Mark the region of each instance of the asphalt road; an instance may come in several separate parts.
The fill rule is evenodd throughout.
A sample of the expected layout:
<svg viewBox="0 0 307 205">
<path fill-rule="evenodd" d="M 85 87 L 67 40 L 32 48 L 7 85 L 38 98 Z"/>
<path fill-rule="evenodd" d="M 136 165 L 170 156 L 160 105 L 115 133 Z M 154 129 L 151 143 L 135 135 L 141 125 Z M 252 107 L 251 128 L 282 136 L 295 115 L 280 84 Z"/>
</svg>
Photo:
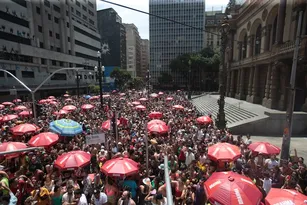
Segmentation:
<svg viewBox="0 0 307 205">
<path fill-rule="evenodd" d="M 294 148 L 296 148 L 298 156 L 303 157 L 305 160 L 305 164 L 307 161 L 307 137 L 293 137 L 291 140 L 290 150 L 290 155 L 294 154 Z M 252 141 L 255 142 L 260 141 L 269 142 L 281 148 L 282 142 L 282 137 L 276 137 L 258 136 L 251 136 Z"/>
</svg>

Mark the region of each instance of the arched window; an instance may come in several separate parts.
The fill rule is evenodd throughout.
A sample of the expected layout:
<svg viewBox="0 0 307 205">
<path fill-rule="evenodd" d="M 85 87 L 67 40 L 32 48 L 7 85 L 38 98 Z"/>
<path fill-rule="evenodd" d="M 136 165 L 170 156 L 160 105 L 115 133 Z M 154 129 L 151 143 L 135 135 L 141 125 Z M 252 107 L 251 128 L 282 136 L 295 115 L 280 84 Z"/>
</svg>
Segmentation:
<svg viewBox="0 0 307 205">
<path fill-rule="evenodd" d="M 255 55 L 256 55 L 260 54 L 261 50 L 261 32 L 262 28 L 260 24 L 257 28 L 256 32 L 255 41 Z"/>
<path fill-rule="evenodd" d="M 245 34 L 242 46 L 242 57 L 243 59 L 246 58 L 247 50 L 247 34 Z"/>
<path fill-rule="evenodd" d="M 276 40 L 277 25 L 277 21 L 278 17 L 277 15 L 273 23 L 272 30 L 273 31 L 272 34 L 272 40 L 271 45 L 274 45 Z"/>
</svg>

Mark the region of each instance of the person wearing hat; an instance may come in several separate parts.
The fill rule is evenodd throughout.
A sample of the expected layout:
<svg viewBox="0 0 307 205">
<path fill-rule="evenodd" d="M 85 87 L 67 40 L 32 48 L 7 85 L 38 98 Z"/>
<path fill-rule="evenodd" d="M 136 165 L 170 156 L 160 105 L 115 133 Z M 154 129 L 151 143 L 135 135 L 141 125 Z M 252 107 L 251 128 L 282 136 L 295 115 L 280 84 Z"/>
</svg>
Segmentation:
<svg viewBox="0 0 307 205">
<path fill-rule="evenodd" d="M 146 205 L 149 203 L 146 201 L 145 200 L 146 197 L 150 191 L 151 187 L 151 182 L 150 178 L 145 178 L 141 181 L 144 183 L 140 185 L 139 188 L 139 203 L 137 204 L 142 204 Z"/>
<path fill-rule="evenodd" d="M 99 190 L 100 189 L 94 189 L 93 194 L 91 198 L 91 204 L 96 205 L 106 205 L 108 201 L 107 195 Z"/>
</svg>

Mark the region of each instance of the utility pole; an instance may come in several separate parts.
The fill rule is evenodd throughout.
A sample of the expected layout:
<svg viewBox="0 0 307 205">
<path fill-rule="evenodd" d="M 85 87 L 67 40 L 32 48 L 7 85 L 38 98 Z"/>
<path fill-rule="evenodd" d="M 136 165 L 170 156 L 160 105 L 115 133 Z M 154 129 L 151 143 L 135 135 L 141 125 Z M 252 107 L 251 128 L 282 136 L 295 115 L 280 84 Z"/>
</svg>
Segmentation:
<svg viewBox="0 0 307 205">
<path fill-rule="evenodd" d="M 189 67 L 188 74 L 189 72 L 188 77 L 188 99 L 191 100 L 191 60 L 188 61 Z"/>
<path fill-rule="evenodd" d="M 284 160 L 288 160 L 289 158 L 290 148 L 290 144 L 292 135 L 293 123 L 293 114 L 295 102 L 296 87 L 295 89 L 296 83 L 296 74 L 298 58 L 298 54 L 300 46 L 301 34 L 301 30 L 303 14 L 304 11 L 301 8 L 299 11 L 299 16 L 296 35 L 295 49 L 294 50 L 293 61 L 290 80 L 290 93 L 289 97 L 290 101 L 288 104 L 286 124 L 286 129 L 285 127 L 283 137 L 282 144 L 281 157 L 281 161 Z"/>
</svg>

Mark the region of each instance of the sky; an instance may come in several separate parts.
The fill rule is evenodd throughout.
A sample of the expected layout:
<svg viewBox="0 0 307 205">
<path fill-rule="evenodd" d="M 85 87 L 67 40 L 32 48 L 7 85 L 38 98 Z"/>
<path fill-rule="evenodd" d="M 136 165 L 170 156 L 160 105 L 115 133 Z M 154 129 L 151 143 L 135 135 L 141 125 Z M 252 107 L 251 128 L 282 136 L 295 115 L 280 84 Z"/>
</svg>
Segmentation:
<svg viewBox="0 0 307 205">
<path fill-rule="evenodd" d="M 138 28 L 141 38 L 145 39 L 149 39 L 149 19 L 148 15 L 144 14 L 124 8 L 100 1 L 101 0 L 96 0 L 97 2 L 97 9 L 99 10 L 101 9 L 112 8 L 121 16 L 123 23 L 134 23 Z M 147 12 L 149 11 L 149 0 L 108 0 L 108 1 L 130 7 Z M 229 0 L 205 0 L 206 2 L 206 10 L 208 11 L 212 10 L 212 8 L 215 10 L 219 10 L 223 7 L 225 8 Z"/>
</svg>

